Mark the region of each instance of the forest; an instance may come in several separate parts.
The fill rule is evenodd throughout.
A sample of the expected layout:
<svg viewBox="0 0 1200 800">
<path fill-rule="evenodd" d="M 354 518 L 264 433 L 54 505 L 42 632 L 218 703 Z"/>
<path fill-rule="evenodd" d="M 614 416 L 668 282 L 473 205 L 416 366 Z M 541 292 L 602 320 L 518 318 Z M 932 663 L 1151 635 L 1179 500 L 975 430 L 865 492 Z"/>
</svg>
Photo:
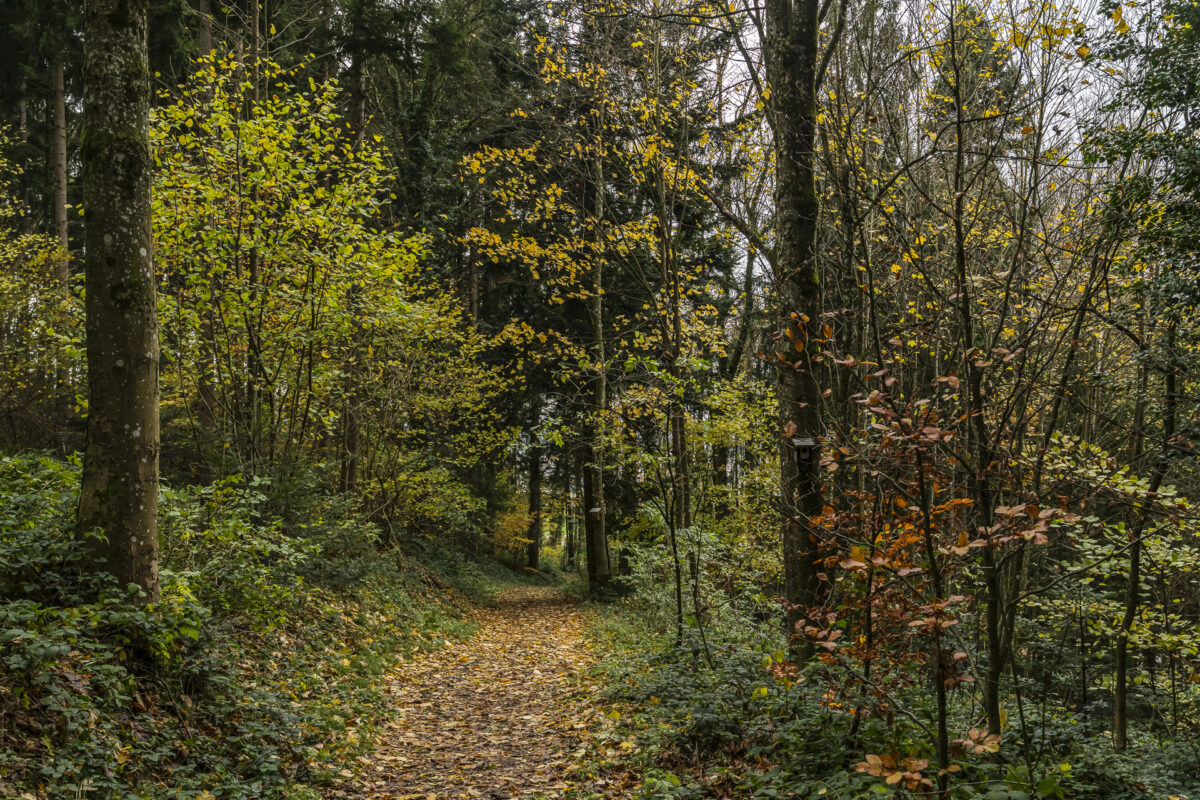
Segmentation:
<svg viewBox="0 0 1200 800">
<path fill-rule="evenodd" d="M 4 0 L 0 5 L 0 800 L 332 800 L 731 800 L 895 797 L 967 800 L 1200 800 L 1200 2 L 1192 0 L 189 0 Z"/>
</svg>

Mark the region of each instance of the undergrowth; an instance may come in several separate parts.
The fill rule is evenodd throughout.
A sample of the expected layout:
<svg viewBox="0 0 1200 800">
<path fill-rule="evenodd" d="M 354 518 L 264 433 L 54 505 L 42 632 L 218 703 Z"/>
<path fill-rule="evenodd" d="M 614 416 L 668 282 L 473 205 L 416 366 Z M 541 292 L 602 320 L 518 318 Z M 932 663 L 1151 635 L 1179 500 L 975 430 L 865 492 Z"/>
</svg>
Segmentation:
<svg viewBox="0 0 1200 800">
<path fill-rule="evenodd" d="M 229 799 L 315 797 L 313 787 L 338 780 L 369 749 L 383 698 L 380 677 L 398 657 L 471 634 L 458 597 L 483 597 L 512 573 L 459 557 L 428 566 L 377 544 L 375 530 L 337 498 L 318 498 L 286 515 L 273 512 L 267 483 L 232 479 L 211 486 L 164 489 L 161 496 L 162 600 L 147 605 L 85 566 L 87 553 L 71 533 L 79 478 L 77 466 L 44 456 L 0 458 L 0 798 Z"/>
<path fill-rule="evenodd" d="M 600 699 L 608 724 L 594 737 L 583 767 L 575 775 L 574 799 L 617 798 L 624 800 L 746 800 L 761 798 L 915 798 L 936 796 L 933 744 L 928 725 L 935 712 L 920 664 L 888 664 L 902 688 L 885 697 L 887 713 L 854 714 L 863 687 L 847 684 L 831 660 L 820 660 L 796 673 L 781 650 L 780 622 L 773 618 L 738 611 L 736 598 L 728 598 L 723 616 L 712 615 L 702 637 L 693 616 L 686 619 L 680 642 L 670 621 L 671 591 L 648 564 L 634 564 L 631 598 L 594 609 L 589 635 L 603 655 L 593 682 L 606 687 Z M 953 718 L 951 728 L 965 736 L 953 748 L 948 796 L 960 800 L 1183 800 L 1200 798 L 1200 762 L 1195 745 L 1139 729 L 1128 751 L 1117 755 L 1104 731 L 1065 709 L 1048 709 L 1035 721 L 1030 713 L 1028 748 L 1015 719 L 1000 739 L 997 757 L 965 740 L 974 720 Z"/>
</svg>

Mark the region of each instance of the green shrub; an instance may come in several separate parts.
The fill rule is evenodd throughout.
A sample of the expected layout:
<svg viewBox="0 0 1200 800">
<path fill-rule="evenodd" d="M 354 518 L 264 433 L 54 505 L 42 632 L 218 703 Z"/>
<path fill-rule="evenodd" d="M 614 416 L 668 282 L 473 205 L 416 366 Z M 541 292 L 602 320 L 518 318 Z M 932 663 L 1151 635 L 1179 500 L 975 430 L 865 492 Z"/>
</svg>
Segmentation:
<svg viewBox="0 0 1200 800">
<path fill-rule="evenodd" d="M 399 655 L 471 631 L 452 614 L 422 595 L 416 567 L 376 548 L 375 530 L 339 499 L 315 495 L 291 522 L 272 514 L 269 483 L 233 478 L 211 486 L 163 489 L 161 599 L 152 605 L 134 601 L 88 564 L 86 548 L 72 536 L 79 472 L 76 466 L 52 458 L 29 455 L 0 459 L 0 797 L 77 798 L 263 798 L 312 796 L 306 785 L 327 780 L 369 746 L 371 731 L 351 720 L 376 718 L 384 705 L 379 678 Z"/>
<path fill-rule="evenodd" d="M 301 574 L 307 563 L 322 550 L 310 537 L 285 533 L 282 522 L 265 514 L 267 482 L 235 476 L 211 485 L 162 490 L 161 529 L 162 561 L 187 579 L 198 600 L 220 615 L 238 615 L 254 621 L 258 626 L 269 626 L 283 620 L 303 598 Z"/>
<path fill-rule="evenodd" d="M 936 711 L 925 664 L 878 659 L 871 677 L 889 693 L 872 697 L 871 687 L 847 679 L 842 664 L 817 661 L 785 680 L 778 679 L 785 666 L 780 624 L 750 591 L 711 578 L 728 568 L 730 558 L 717 537 L 697 540 L 694 530 L 680 535 L 686 553 L 701 545 L 698 575 L 704 600 L 704 637 L 686 602 L 682 643 L 675 644 L 675 605 L 670 558 L 664 547 L 635 549 L 629 583 L 634 595 L 602 608 L 590 632 L 609 654 L 601 665 L 604 699 L 621 722 L 599 738 L 609 755 L 588 767 L 593 772 L 632 770 L 643 778 L 638 800 L 689 800 L 693 798 L 805 798 L 916 797 L 919 792 L 854 769 L 869 753 L 934 762 L 932 727 Z M 1126 753 L 1114 754 L 1108 734 L 1097 734 L 1068 707 L 1025 708 L 1026 720 L 1013 719 L 999 742 L 998 758 L 952 749 L 951 796 L 959 800 L 1167 800 L 1200 797 L 1200 749 L 1188 740 L 1186 728 L 1197 691 L 1189 686 L 1179 696 L 1180 731 L 1154 737 L 1139 729 Z M 950 710 L 951 739 L 979 725 L 967 686 Z M 848 698 L 861 698 L 875 710 L 855 723 Z M 921 776 L 935 781 L 937 770 L 926 765 Z"/>
</svg>

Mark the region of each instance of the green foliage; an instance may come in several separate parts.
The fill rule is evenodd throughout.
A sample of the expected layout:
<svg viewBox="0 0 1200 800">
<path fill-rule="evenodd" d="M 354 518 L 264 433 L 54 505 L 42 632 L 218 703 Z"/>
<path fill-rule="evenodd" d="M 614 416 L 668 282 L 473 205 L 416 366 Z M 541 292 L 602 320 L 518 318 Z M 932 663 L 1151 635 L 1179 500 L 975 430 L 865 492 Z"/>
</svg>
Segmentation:
<svg viewBox="0 0 1200 800">
<path fill-rule="evenodd" d="M 26 231 L 24 221 L 27 212 L 15 196 L 12 184 L 22 171 L 8 158 L 13 142 L 10 131 L 0 125 L 0 327 L 5 333 L 0 339 L 0 382 L 7 388 L 0 397 L 0 439 L 8 442 L 37 440 L 31 433 L 51 434 L 61 409 L 73 405 L 75 399 L 67 377 L 69 368 L 80 362 L 82 326 L 81 305 L 64 280 L 66 254 L 52 237 Z"/>
<path fill-rule="evenodd" d="M 1107 736 L 1079 740 L 1064 758 L 1061 781 L 1062 790 L 1066 797 L 1101 798 L 1108 800 L 1166 800 L 1172 798 L 1195 797 L 1200 789 L 1200 756 L 1193 746 L 1181 741 L 1163 743 L 1147 740 L 1136 743 L 1134 751 L 1113 755 Z"/>
<path fill-rule="evenodd" d="M 712 649 L 709 658 L 697 636 L 691 635 L 681 648 L 665 647 L 663 634 L 634 621 L 637 617 L 623 613 L 608 613 L 591 631 L 611 655 L 601 668 L 610 688 L 604 696 L 620 722 L 601 742 L 630 743 L 610 749 L 619 754 L 632 753 L 633 765 L 644 781 L 636 797 L 650 799 L 718 797 L 788 798 L 869 796 L 870 779 L 845 768 L 856 752 L 850 717 L 830 705 L 815 702 L 804 682 L 778 682 L 763 664 L 778 666 L 781 653 L 771 654 L 769 640 L 762 639 L 759 647 L 726 644 Z M 588 768 L 608 772 L 627 766 L 621 754 Z M 880 736 L 879 725 L 870 721 L 861 729 L 860 736 Z M 647 647 L 655 641 L 663 648 Z"/>
<path fill-rule="evenodd" d="M 680 549 L 687 556 L 684 614 L 687 627 L 697 631 L 702 626 L 716 641 L 750 643 L 768 642 L 781 624 L 776 603 L 762 589 L 779 583 L 779 563 L 774 554 L 755 547 L 753 540 L 734 536 L 725 537 L 698 527 L 678 531 Z M 630 573 L 620 579 L 631 592 L 630 611 L 657 630 L 666 631 L 674 626 L 675 602 L 673 594 L 665 589 L 672 581 L 673 561 L 665 545 L 665 526 L 644 509 L 632 533 L 650 529 L 655 534 L 645 545 L 630 545 L 629 556 Z M 692 601 L 694 595 L 702 599 L 698 617 Z M 690 565 L 694 562 L 698 569 L 693 573 Z"/>
<path fill-rule="evenodd" d="M 226 429 L 217 454 L 222 462 L 234 456 L 233 471 L 245 466 L 266 469 L 286 448 L 303 446 L 310 437 L 334 430 L 341 410 L 348 362 L 355 357 L 362 327 L 406 308 L 395 283 L 414 268 L 421 242 L 398 239 L 373 229 L 386 177 L 383 152 L 367 142 L 358 143 L 337 114 L 338 89 L 332 82 L 301 89 L 302 70 L 286 70 L 268 61 L 252 64 L 230 59 L 200 61 L 200 69 L 175 100 L 156 111 L 151 133 L 155 162 L 154 223 L 162 285 L 160 308 L 171 392 L 184 406 L 206 403 L 201 412 Z M 263 94 L 247 75 L 253 69 L 271 88 Z"/>
<path fill-rule="evenodd" d="M 269 627 L 286 619 L 304 596 L 302 574 L 309 561 L 323 549 L 318 539 L 310 535 L 294 536 L 284 531 L 283 520 L 266 517 L 266 480 L 234 476 L 211 485 L 162 490 L 160 537 L 163 543 L 162 559 L 187 580 L 199 601 L 221 615 L 239 615 L 255 621 L 257 627 Z"/>
<path fill-rule="evenodd" d="M 162 600 L 150 605 L 135 602 L 89 566 L 86 548 L 71 535 L 79 470 L 50 457 L 25 456 L 0 460 L 0 716 L 0 794 L 63 798 L 89 793 L 106 797 L 187 798 L 280 798 L 290 784 L 328 781 L 371 741 L 371 728 L 354 720 L 378 717 L 382 697 L 378 679 L 397 656 L 471 630 L 423 596 L 424 586 L 411 578 L 423 570 L 372 547 L 371 526 L 328 499 L 316 498 L 304 513 L 310 525 L 292 528 L 266 511 L 265 483 L 230 479 L 209 487 L 164 490 Z M 345 571 L 333 575 L 336 586 L 322 585 L 323 566 L 336 556 Z"/>
<path fill-rule="evenodd" d="M 327 20 L 296 0 L 264 5 L 251 16 L 217 2 L 212 26 L 233 52 L 191 62 L 195 16 L 187 0 L 154 0 L 152 63 L 186 82 L 163 93 L 154 114 L 154 221 L 163 343 L 162 600 L 149 607 L 107 583 L 71 534 L 76 468 L 48 458 L 18 457 L 0 465 L 0 794 L 305 797 L 366 745 L 378 677 L 396 653 L 465 629 L 423 593 L 482 599 L 510 574 L 462 551 L 521 557 L 530 523 L 515 461 L 536 440 L 555 461 L 546 505 L 576 534 L 585 514 L 577 475 L 602 462 L 603 507 L 625 599 L 602 619 L 615 724 L 602 740 L 641 777 L 640 797 L 907 797 L 930 791 L 940 732 L 949 733 L 950 796 L 993 800 L 1195 798 L 1200 715 L 1195 462 L 1200 163 L 1199 5 L 1173 0 L 1154 7 L 1104 0 L 1097 25 L 1068 4 L 819 3 L 823 73 L 813 108 L 818 146 L 791 155 L 812 165 L 819 201 L 813 254 L 822 318 L 801 320 L 786 290 L 789 208 L 769 196 L 795 167 L 772 139 L 790 119 L 770 93 L 772 23 L 749 8 L 627 3 L 600 14 L 586 3 L 331 1 Z M 66 64 L 68 184 L 76 176 L 77 44 L 71 4 L 18 2 L 0 14 L 12 132 L 1 135 L 0 228 L 0 441 L 66 449 L 82 364 L 78 293 L 44 212 L 57 204 L 47 66 Z M 807 623 L 783 633 L 780 486 L 792 457 L 771 373 L 807 366 L 819 381 L 820 511 L 810 516 L 816 552 Z M 1118 643 L 1129 644 L 1129 752 L 1111 753 Z M 782 655 L 793 632 L 818 652 L 803 668 Z"/>
<path fill-rule="evenodd" d="M 607 654 L 598 671 L 608 688 L 602 698 L 616 724 L 596 738 L 598 751 L 585 770 L 599 776 L 639 775 L 637 798 L 851 798 L 917 796 L 904 780 L 906 758 L 918 777 L 935 781 L 933 741 L 927 722 L 935 714 L 924 664 L 912 659 L 897 663 L 881 657 L 874 666 L 870 685 L 854 678 L 855 661 L 833 654 L 797 671 L 780 648 L 778 608 L 755 590 L 763 575 L 742 584 L 715 579 L 729 574 L 742 555 L 717 547 L 709 534 L 700 548 L 701 627 L 686 605 L 683 641 L 675 645 L 669 559 L 660 544 L 634 550 L 631 562 L 631 596 L 603 610 L 589 632 Z M 1185 742 L 1185 729 L 1173 729 L 1165 711 L 1156 723 L 1159 735 L 1140 734 L 1126 754 L 1113 755 L 1110 740 L 1091 715 L 1060 706 L 1025 721 L 1012 720 L 1000 740 L 990 745 L 971 708 L 952 709 L 951 730 L 960 732 L 952 745 L 951 797 L 967 800 L 1164 800 L 1196 796 L 1199 752 Z M 1071 655 L 1054 639 L 1076 622 L 1069 616 L 1071 595 L 1052 596 L 1037 619 L 1019 621 L 1027 658 L 1066 660 Z M 1177 718 L 1191 721 L 1198 692 L 1186 685 L 1177 693 Z M 1166 702 L 1158 690 L 1141 686 L 1147 704 Z M 1034 680 L 1071 682 L 1067 675 L 1034 673 Z M 680 537 L 690 551 L 696 532 L 688 530 Z M 1035 755 L 1032 773 L 1024 761 L 1028 752 Z M 1022 681 L 1021 692 L 1032 693 L 1033 682 Z M 880 760 L 873 773 L 866 754 Z M 979 624 L 968 611 L 963 624 Z"/>
<path fill-rule="evenodd" d="M 512 435 L 487 406 L 502 387 L 499 372 L 485 363 L 490 342 L 465 322 L 460 303 L 423 262 L 428 236 L 401 236 L 382 227 L 390 200 L 388 156 L 375 137 L 360 136 L 338 112 L 344 97 L 335 81 L 316 82 L 305 65 L 286 69 L 266 59 L 256 63 L 228 57 L 201 59 L 198 71 L 155 112 L 152 136 L 156 166 L 154 216 L 164 347 L 164 440 L 189 442 L 193 462 L 198 456 L 212 475 L 246 473 L 273 479 L 277 490 L 323 493 L 338 481 L 347 490 L 349 461 L 367 503 L 392 533 L 464 532 L 475 525 L 478 506 L 461 479 L 461 471 L 507 445 Z M 200 471 L 194 462 L 180 470 Z M 261 86 L 247 78 L 258 73 Z"/>
</svg>

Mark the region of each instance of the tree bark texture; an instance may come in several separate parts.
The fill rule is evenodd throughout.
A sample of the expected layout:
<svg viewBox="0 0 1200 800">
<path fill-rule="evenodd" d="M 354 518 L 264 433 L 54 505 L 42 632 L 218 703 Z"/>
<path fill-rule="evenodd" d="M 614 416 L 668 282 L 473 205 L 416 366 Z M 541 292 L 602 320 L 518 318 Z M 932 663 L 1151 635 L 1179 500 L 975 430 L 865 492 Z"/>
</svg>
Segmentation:
<svg viewBox="0 0 1200 800">
<path fill-rule="evenodd" d="M 201 56 L 208 56 L 213 50 L 212 36 L 213 21 L 212 17 L 211 0 L 198 0 L 198 9 L 197 46 Z"/>
<path fill-rule="evenodd" d="M 587 411 L 583 437 L 586 443 L 584 466 L 585 546 L 589 591 L 594 593 L 603 590 L 611 580 L 611 568 L 608 550 L 604 482 L 603 415 L 607 409 L 607 380 L 604 329 L 604 301 L 603 297 L 604 263 L 603 246 L 598 244 L 591 260 L 591 282 L 588 311 L 592 340 L 593 375 L 591 379 L 591 406 Z M 598 243 L 602 241 L 603 221 L 605 213 L 605 178 L 603 156 L 597 156 L 592 163 L 591 187 L 586 198 L 588 214 L 594 223 Z M 605 127 L 602 105 L 597 117 L 594 135 L 602 146 Z M 600 30 L 596 35 L 601 42 L 607 34 Z"/>
<path fill-rule="evenodd" d="M 812 357 L 820 348 L 813 340 L 822 336 L 821 296 L 815 248 L 819 203 L 815 183 L 816 77 L 818 58 L 818 0 L 766 0 L 765 70 L 771 93 L 768 103 L 776 156 L 775 214 L 776 235 L 774 280 L 778 288 L 780 337 L 775 347 L 782 438 L 780 443 L 782 544 L 790 653 L 794 660 L 808 660 L 814 651 L 810 642 L 796 635 L 806 608 L 818 604 L 820 594 L 819 565 L 821 535 L 815 521 L 822 509 L 820 462 L 820 388 Z M 792 438 L 810 439 L 813 443 L 799 455 Z"/>
<path fill-rule="evenodd" d="M 600 449 L 593 444 L 588 447 L 585 457 L 584 478 L 584 524 L 585 554 L 589 591 L 596 592 L 602 590 L 612 578 L 605 531 L 605 518 L 603 492 L 603 472 L 602 463 L 596 463 L 601 457 Z M 597 433 L 592 425 L 587 438 L 591 443 L 596 441 Z"/>
<path fill-rule="evenodd" d="M 54 65 L 52 72 L 52 83 L 54 126 L 53 164 L 55 188 L 55 235 L 64 251 L 69 248 L 69 239 L 67 205 L 68 195 L 67 142 L 65 83 L 63 66 L 60 61 Z M 64 258 L 58 262 L 58 277 L 65 287 L 69 280 L 68 259 Z"/>
<path fill-rule="evenodd" d="M 543 529 L 542 522 L 542 471 L 543 449 L 536 441 L 529 452 L 529 487 L 528 510 L 530 519 L 527 537 L 530 541 L 527 548 L 527 566 L 533 569 L 539 569 L 540 549 Z"/>
<path fill-rule="evenodd" d="M 152 601 L 158 594 L 157 502 L 159 442 L 159 350 L 151 221 L 151 158 L 149 140 L 150 82 L 147 49 L 147 0 L 87 0 L 84 5 L 85 56 L 82 154 L 85 214 L 86 322 L 89 403 L 86 446 L 78 516 L 80 534 L 100 530 L 105 537 L 87 539 L 103 569 L 113 574 L 121 584 L 137 584 Z"/>
</svg>

